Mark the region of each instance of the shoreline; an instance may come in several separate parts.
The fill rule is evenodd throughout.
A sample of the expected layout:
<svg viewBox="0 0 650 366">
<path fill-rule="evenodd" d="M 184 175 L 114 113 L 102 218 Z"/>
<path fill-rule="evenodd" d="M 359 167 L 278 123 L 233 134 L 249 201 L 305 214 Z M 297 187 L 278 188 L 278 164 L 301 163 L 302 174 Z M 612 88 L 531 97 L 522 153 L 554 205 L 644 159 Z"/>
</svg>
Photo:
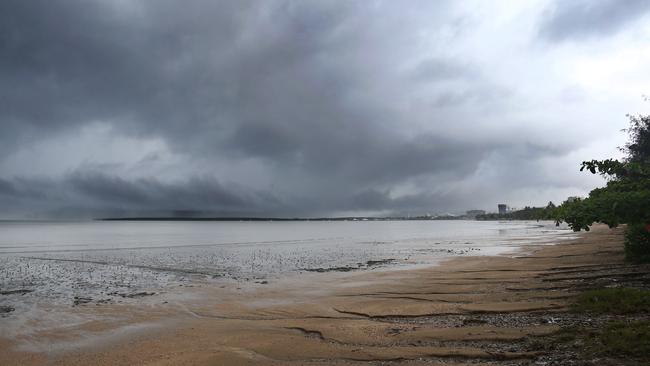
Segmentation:
<svg viewBox="0 0 650 366">
<path fill-rule="evenodd" d="M 560 328 L 553 318 L 565 310 L 572 296 L 590 280 L 587 276 L 593 270 L 608 271 L 624 264 L 620 229 L 598 228 L 571 240 L 559 240 L 553 245 L 531 244 L 505 256 L 456 257 L 443 260 L 438 265 L 415 269 L 308 275 L 300 279 L 283 279 L 268 285 L 242 287 L 205 285 L 192 290 L 201 299 L 162 305 L 141 305 L 123 325 L 162 324 L 157 329 L 121 333 L 100 345 L 71 347 L 64 351 L 44 353 L 15 350 L 16 341 L 0 340 L 0 363 L 4 365 L 69 364 L 137 364 L 150 365 L 183 364 L 347 364 L 402 361 L 414 364 L 440 361 L 461 363 L 470 362 L 494 362 L 505 359 L 525 362 L 540 355 L 507 346 L 526 338 L 548 334 Z M 105 323 L 68 330 L 80 336 L 96 335 L 107 332 Z M 102 306 L 100 310 L 106 315 L 125 310 L 121 306 Z M 60 335 L 52 334 L 49 339 L 54 342 Z"/>
</svg>

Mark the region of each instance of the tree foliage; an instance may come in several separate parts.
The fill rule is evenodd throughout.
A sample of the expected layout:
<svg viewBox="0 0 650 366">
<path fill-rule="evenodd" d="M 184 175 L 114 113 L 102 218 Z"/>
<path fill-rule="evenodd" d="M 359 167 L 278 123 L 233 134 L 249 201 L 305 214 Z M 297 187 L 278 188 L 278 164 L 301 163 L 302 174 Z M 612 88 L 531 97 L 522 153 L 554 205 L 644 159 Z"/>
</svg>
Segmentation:
<svg viewBox="0 0 650 366">
<path fill-rule="evenodd" d="M 627 130 L 629 137 L 628 143 L 619 149 L 626 153 L 626 157 L 621 161 L 612 159 L 584 161 L 580 170 L 602 175 L 607 181 L 605 187 L 597 188 L 591 191 L 588 197 L 584 199 L 572 199 L 566 201 L 555 209 L 554 214 L 557 223 L 566 222 L 574 231 L 587 230 L 594 223 L 604 223 L 611 227 L 615 227 L 621 224 L 628 224 L 628 231 L 626 237 L 626 255 L 637 258 L 641 257 L 650 259 L 650 246 L 648 242 L 649 235 L 640 234 L 641 230 L 647 234 L 650 222 L 650 116 L 628 116 L 630 120 L 630 126 Z M 643 242 L 635 239 L 642 238 Z"/>
<path fill-rule="evenodd" d="M 645 116 L 641 115 L 634 116 L 628 115 L 630 122 L 630 127 L 627 131 L 630 137 L 630 141 L 625 146 L 620 149 L 627 154 L 627 162 L 647 163 L 650 156 L 650 115 Z"/>
<path fill-rule="evenodd" d="M 625 248 L 625 255 L 630 261 L 640 263 L 646 263 L 650 262 L 650 233 L 644 225 L 636 224 L 627 226 L 624 242 Z"/>
</svg>

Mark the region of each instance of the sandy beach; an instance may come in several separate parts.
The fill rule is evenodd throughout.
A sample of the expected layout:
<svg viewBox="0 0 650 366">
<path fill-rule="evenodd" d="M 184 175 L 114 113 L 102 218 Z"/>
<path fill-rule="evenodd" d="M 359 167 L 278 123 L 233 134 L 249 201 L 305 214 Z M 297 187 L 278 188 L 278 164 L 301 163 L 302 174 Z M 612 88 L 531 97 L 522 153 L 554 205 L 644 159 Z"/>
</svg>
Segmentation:
<svg viewBox="0 0 650 366">
<path fill-rule="evenodd" d="M 241 365 L 650 366 L 650 0 L 423 1 L 171 0 L 0 0 L 0 366 Z"/>
<path fill-rule="evenodd" d="M 566 311 L 573 297 L 582 290 L 627 282 L 647 281 L 648 269 L 628 265 L 623 262 L 622 230 L 599 226 L 575 239 L 552 245 L 526 246 L 516 254 L 448 259 L 430 268 L 342 273 L 308 273 L 267 283 L 208 285 L 198 285 L 169 296 L 144 298 L 140 304 L 80 305 L 69 310 L 90 315 L 101 312 L 103 320 L 84 322 L 53 331 L 33 331 L 28 334 L 3 338 L 0 342 L 0 365 L 225 365 L 426 364 L 462 365 L 467 364 L 533 364 L 537 361 L 555 357 L 530 346 L 531 340 L 583 320 Z M 113 313 L 118 321 L 106 321 Z"/>
</svg>

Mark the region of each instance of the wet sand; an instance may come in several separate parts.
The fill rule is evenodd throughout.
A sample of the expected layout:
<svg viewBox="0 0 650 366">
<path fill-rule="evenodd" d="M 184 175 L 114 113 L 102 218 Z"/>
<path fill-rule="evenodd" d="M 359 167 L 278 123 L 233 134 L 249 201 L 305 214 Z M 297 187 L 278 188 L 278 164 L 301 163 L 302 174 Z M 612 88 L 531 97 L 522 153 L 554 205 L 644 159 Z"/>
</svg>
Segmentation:
<svg viewBox="0 0 650 366">
<path fill-rule="evenodd" d="M 446 365 L 483 364 L 528 364 L 546 355 L 527 346 L 527 341 L 534 337 L 554 332 L 564 325 L 579 321 L 566 311 L 572 297 L 582 290 L 622 282 L 647 281 L 647 274 L 623 262 L 622 230 L 599 227 L 577 239 L 550 246 L 528 246 L 517 255 L 454 258 L 425 269 L 376 271 L 361 273 L 309 273 L 267 283 L 253 283 L 244 287 L 236 283 L 199 285 L 168 296 L 153 296 L 137 304 L 109 304 L 78 306 L 69 311 L 102 314 L 101 320 L 80 323 L 59 329 L 35 327 L 27 334 L 0 337 L 0 364 L 6 365 L 291 365 L 442 364 Z"/>
</svg>

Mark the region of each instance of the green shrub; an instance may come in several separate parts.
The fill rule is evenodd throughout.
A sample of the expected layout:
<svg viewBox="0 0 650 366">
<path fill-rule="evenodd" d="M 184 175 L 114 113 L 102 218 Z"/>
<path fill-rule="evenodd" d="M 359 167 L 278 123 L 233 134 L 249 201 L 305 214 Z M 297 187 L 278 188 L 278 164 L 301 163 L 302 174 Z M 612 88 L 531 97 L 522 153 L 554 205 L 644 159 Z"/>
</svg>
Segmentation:
<svg viewBox="0 0 650 366">
<path fill-rule="evenodd" d="M 572 310 L 578 312 L 584 312 L 596 314 L 621 314 L 650 313 L 650 291 L 631 288 L 605 288 L 601 289 L 586 291 L 578 296 L 577 301 L 572 305 Z"/>
<path fill-rule="evenodd" d="M 624 357 L 639 357 L 647 361 L 650 357 L 650 322 L 645 321 L 627 323 L 621 322 L 614 322 L 609 324 L 601 331 L 588 338 L 586 347 L 592 349 L 594 353 L 604 355 Z"/>
<path fill-rule="evenodd" d="M 630 321 L 610 321 L 598 327 L 573 326 L 565 327 L 550 335 L 532 339 L 529 344 L 530 349 L 537 351 L 544 351 L 570 349 L 578 351 L 581 355 L 581 359 L 591 359 L 604 356 L 622 360 L 650 361 L 650 321 L 644 320 L 632 320 Z M 605 365 L 621 364 L 628 365 L 639 365 L 639 363 L 629 362 L 613 363 L 609 362 L 601 363 Z M 650 365 L 645 362 L 641 365 Z M 600 363 L 589 363 L 590 365 Z"/>
<path fill-rule="evenodd" d="M 637 263 L 650 263 L 650 232 L 647 231 L 645 225 L 640 224 L 628 225 L 625 235 L 624 243 L 625 245 L 625 255 L 627 260 Z"/>
</svg>

